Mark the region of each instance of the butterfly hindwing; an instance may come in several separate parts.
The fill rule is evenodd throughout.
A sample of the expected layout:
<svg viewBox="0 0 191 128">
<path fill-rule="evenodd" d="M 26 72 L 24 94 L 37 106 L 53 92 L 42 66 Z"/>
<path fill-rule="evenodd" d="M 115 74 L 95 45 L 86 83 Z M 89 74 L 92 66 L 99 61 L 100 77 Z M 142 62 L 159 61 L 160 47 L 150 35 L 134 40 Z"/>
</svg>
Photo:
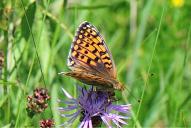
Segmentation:
<svg viewBox="0 0 191 128">
<path fill-rule="evenodd" d="M 75 39 L 74 40 L 71 46 L 71 48 L 68 59 L 68 65 L 72 70 L 85 71 L 91 72 L 101 76 L 107 75 L 114 78 L 116 77 L 116 72 L 115 65 L 110 52 L 106 45 L 104 40 L 97 29 L 94 26 L 87 22 L 83 22 L 79 27 L 76 33 Z"/>
<path fill-rule="evenodd" d="M 112 88 L 112 85 L 109 80 L 99 76 L 100 75 L 94 75 L 90 73 L 86 72 L 77 71 L 73 72 L 72 71 L 70 72 L 66 72 L 63 74 L 69 76 L 73 77 L 78 80 L 84 83 L 91 85 L 97 86 L 101 86 L 103 88 Z"/>
</svg>

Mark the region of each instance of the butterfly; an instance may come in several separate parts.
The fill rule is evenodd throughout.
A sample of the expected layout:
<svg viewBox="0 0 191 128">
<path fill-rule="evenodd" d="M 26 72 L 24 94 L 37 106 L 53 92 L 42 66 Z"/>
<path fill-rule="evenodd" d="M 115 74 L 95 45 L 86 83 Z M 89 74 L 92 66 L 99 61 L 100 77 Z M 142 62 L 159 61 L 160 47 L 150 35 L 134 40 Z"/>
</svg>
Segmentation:
<svg viewBox="0 0 191 128">
<path fill-rule="evenodd" d="M 63 72 L 59 73 L 64 75 L 72 77 L 86 84 L 95 86 L 104 89 L 111 89 L 124 90 L 124 85 L 119 82 L 116 77 L 116 69 L 114 61 L 111 53 L 106 45 L 106 44 L 103 38 L 95 26 L 86 21 L 82 23 L 81 24 L 77 31 L 74 39 L 68 56 L 68 61 L 67 65 L 72 70 L 68 72 Z"/>
</svg>

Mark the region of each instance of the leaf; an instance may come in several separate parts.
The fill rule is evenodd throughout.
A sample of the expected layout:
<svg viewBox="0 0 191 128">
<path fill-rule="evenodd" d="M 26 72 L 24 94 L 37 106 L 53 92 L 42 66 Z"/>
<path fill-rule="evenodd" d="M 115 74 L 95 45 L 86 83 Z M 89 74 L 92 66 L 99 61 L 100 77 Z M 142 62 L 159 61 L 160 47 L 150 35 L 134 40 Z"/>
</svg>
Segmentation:
<svg viewBox="0 0 191 128">
<path fill-rule="evenodd" d="M 64 9 L 66 10 L 68 2 L 68 0 L 64 0 Z"/>
<path fill-rule="evenodd" d="M 23 15 L 21 23 L 22 35 L 25 39 L 25 40 L 29 40 L 28 39 L 30 35 L 29 26 L 31 30 L 32 28 L 32 27 L 34 20 L 36 9 L 36 4 L 34 1 L 33 3 L 29 5 L 26 11 L 27 12 L 23 12 L 27 14 L 25 15 L 26 14 Z"/>
</svg>

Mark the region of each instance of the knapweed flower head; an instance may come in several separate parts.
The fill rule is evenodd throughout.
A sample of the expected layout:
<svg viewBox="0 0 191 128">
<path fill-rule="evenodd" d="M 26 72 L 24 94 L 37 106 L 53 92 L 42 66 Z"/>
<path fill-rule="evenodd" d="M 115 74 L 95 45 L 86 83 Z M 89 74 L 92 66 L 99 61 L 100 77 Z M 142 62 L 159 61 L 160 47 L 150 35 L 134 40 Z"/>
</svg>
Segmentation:
<svg viewBox="0 0 191 128">
<path fill-rule="evenodd" d="M 61 125 L 63 125 L 72 124 L 79 115 L 80 117 L 80 122 L 81 122 L 79 126 L 81 128 L 89 128 L 101 126 L 102 123 L 106 125 L 107 127 L 112 128 L 113 123 L 119 127 L 123 125 L 127 125 L 127 123 L 125 120 L 129 118 L 128 116 L 130 107 L 130 104 L 126 105 L 114 105 L 113 103 L 113 99 L 114 99 L 110 92 L 106 91 L 96 91 L 91 88 L 89 90 L 82 88 L 79 87 L 80 94 L 78 98 L 73 98 L 67 91 L 63 89 L 64 94 L 70 99 L 66 101 L 59 100 L 59 102 L 63 102 L 68 106 L 66 107 L 61 107 L 58 109 L 62 112 L 61 116 L 69 118 L 69 120 L 65 123 Z M 74 113 L 70 114 L 64 114 L 69 111 L 74 111 Z M 119 115 L 118 113 L 128 114 L 125 116 Z"/>
<path fill-rule="evenodd" d="M 34 116 L 34 114 L 43 112 L 48 106 L 48 103 L 47 103 L 50 98 L 50 95 L 49 97 L 47 89 L 41 88 L 37 88 L 33 91 L 33 95 L 27 97 L 27 103 L 28 101 L 27 107 L 27 109 L 26 107 L 29 116 L 32 117 Z"/>
<path fill-rule="evenodd" d="M 54 122 L 52 119 L 44 119 L 39 122 L 40 128 L 49 128 L 53 127 L 55 123 Z"/>
</svg>

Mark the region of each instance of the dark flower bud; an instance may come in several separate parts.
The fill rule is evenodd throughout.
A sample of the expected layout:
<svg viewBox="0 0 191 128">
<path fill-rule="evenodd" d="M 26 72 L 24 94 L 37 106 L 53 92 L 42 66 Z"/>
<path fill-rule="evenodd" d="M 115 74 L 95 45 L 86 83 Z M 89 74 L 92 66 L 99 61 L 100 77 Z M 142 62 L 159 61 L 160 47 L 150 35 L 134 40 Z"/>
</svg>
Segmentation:
<svg viewBox="0 0 191 128">
<path fill-rule="evenodd" d="M 54 122 L 52 119 L 44 119 L 40 121 L 39 124 L 41 128 L 49 128 L 53 127 L 55 123 Z"/>
<path fill-rule="evenodd" d="M 33 91 L 33 95 L 32 96 L 28 96 L 27 99 L 28 103 L 27 105 L 27 109 L 26 107 L 29 116 L 32 117 L 37 113 L 40 113 L 44 111 L 48 106 L 48 100 L 50 99 L 50 95 L 49 97 L 47 89 L 41 88 L 37 88 Z"/>
</svg>

